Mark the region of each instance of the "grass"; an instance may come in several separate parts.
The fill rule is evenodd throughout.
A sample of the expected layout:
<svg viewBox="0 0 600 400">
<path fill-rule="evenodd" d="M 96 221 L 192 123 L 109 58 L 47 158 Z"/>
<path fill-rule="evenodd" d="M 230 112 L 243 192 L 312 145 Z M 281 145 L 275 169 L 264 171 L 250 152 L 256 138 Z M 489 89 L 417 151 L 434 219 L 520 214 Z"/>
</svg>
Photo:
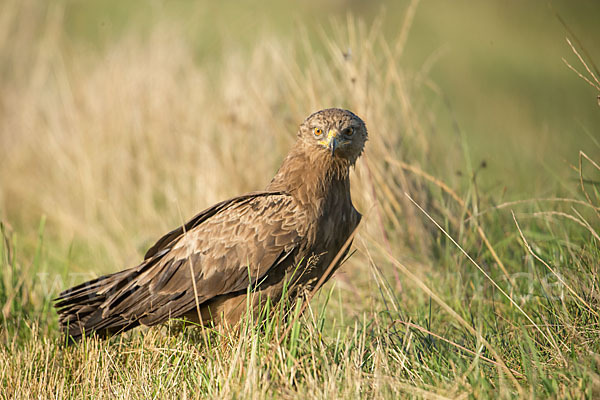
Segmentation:
<svg viewBox="0 0 600 400">
<path fill-rule="evenodd" d="M 465 131 L 452 119 L 452 102 L 425 70 L 409 71 L 402 62 L 403 43 L 410 44 L 410 17 L 397 38 L 384 35 L 385 17 L 368 24 L 351 16 L 331 21 L 316 45 L 302 24 L 295 39 L 264 33 L 256 44 L 242 48 L 224 45 L 218 60 L 198 61 L 194 45 L 178 25 L 163 19 L 143 33 L 126 32 L 94 51 L 67 39 L 65 2 L 41 10 L 28 3 L 8 2 L 1 6 L 0 17 L 13 23 L 0 32 L 0 206 L 2 241 L 0 248 L 0 366 L 1 397 L 14 398 L 148 397 L 186 398 L 415 398 L 514 397 L 595 398 L 600 394 L 599 239 L 600 205 L 598 143 L 571 155 L 550 186 L 536 198 L 507 195 L 502 187 L 527 184 L 527 174 L 497 187 Z M 366 153 L 352 174 L 353 200 L 365 217 L 354 241 L 355 254 L 310 302 L 291 305 L 295 314 L 305 305 L 302 315 L 284 318 L 281 307 L 254 320 L 247 318 L 236 331 L 194 329 L 177 324 L 138 330 L 103 342 L 88 338 L 76 346 L 65 346 L 50 299 L 60 290 L 94 276 L 135 264 L 156 237 L 216 201 L 265 186 L 294 140 L 295 127 L 310 111 L 334 105 L 349 108 L 365 119 L 370 132 Z M 593 64 L 581 50 L 581 64 L 569 64 L 595 84 Z M 525 131 L 523 143 L 535 143 L 536 132 Z M 556 154 L 545 154 L 547 163 L 563 163 Z"/>
</svg>

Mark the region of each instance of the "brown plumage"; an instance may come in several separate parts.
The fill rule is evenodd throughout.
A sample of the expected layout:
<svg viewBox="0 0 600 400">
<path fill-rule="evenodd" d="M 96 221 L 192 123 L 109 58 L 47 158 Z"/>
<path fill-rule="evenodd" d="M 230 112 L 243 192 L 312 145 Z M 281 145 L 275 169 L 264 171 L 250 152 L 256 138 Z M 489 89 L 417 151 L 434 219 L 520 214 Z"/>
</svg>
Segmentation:
<svg viewBox="0 0 600 400">
<path fill-rule="evenodd" d="M 103 336 L 124 331 L 139 325 L 155 325 L 172 318 L 183 317 L 196 322 L 234 325 L 245 312 L 248 288 L 253 292 L 252 306 L 257 308 L 268 298 L 278 302 L 286 282 L 293 288 L 290 294 L 295 295 L 303 288 L 312 289 L 358 224 L 361 217 L 352 204 L 350 194 L 349 169 L 361 154 L 367 139 L 366 127 L 362 120 L 348 110 L 326 109 L 310 115 L 299 128 L 297 141 L 266 190 L 236 197 L 217 204 L 203 211 L 184 225 L 164 235 L 147 252 L 142 263 L 135 267 L 80 284 L 62 293 L 56 300 L 60 323 L 65 333 L 78 340 L 83 334 L 97 333 Z"/>
</svg>

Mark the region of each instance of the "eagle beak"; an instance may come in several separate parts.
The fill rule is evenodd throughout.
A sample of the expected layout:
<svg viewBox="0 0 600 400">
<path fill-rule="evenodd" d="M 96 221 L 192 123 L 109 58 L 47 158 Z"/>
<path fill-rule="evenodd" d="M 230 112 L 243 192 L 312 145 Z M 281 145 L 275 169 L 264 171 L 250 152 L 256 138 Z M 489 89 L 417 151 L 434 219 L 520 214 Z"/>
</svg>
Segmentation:
<svg viewBox="0 0 600 400">
<path fill-rule="evenodd" d="M 331 152 L 331 156 L 333 157 L 335 152 L 335 150 L 338 146 L 338 132 L 332 129 L 328 133 L 327 139 L 326 143 L 328 148 Z"/>
</svg>

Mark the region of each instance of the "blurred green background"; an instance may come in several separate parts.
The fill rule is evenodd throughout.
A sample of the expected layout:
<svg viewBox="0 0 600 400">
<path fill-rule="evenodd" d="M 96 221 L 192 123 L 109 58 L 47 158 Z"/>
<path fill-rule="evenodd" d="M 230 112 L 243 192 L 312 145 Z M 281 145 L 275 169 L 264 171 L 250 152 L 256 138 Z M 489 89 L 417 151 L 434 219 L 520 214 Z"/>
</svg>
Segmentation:
<svg viewBox="0 0 600 400">
<path fill-rule="evenodd" d="M 600 136 L 600 108 L 594 90 L 567 68 L 561 58 L 566 58 L 573 65 L 584 71 L 564 39 L 569 34 L 558 18 L 563 20 L 596 63 L 600 57 L 599 29 L 600 1 L 457 1 L 427 0 L 413 3 L 414 19 L 406 38 L 406 46 L 401 62 L 403 69 L 432 80 L 431 94 L 442 99 L 431 112 L 437 116 L 439 135 L 454 135 L 459 142 L 458 128 L 465 134 L 474 166 L 485 160 L 488 167 L 482 174 L 485 187 L 507 192 L 510 197 L 523 197 L 553 193 L 569 171 L 569 164 L 576 164 L 578 150 L 598 153 L 597 141 Z M 133 31 L 147 32 L 159 21 L 169 20 L 179 26 L 195 48 L 197 62 L 217 65 L 224 48 L 242 49 L 252 47 L 266 35 L 276 34 L 286 39 L 305 33 L 318 51 L 321 38 L 329 32 L 334 21 L 344 21 L 347 15 L 359 16 L 368 27 L 379 22 L 390 41 L 397 40 L 411 3 L 407 1 L 321 1 L 290 2 L 268 1 L 257 4 L 251 1 L 222 2 L 162 1 L 68 1 L 65 10 L 65 22 L 69 40 L 78 48 L 99 51 L 125 33 Z"/>
</svg>

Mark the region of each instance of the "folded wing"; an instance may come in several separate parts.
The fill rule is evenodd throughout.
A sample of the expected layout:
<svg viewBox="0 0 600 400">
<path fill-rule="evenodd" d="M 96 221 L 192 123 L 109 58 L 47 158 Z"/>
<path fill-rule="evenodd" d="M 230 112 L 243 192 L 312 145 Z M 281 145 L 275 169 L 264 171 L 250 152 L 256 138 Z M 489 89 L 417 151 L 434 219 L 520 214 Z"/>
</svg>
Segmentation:
<svg viewBox="0 0 600 400">
<path fill-rule="evenodd" d="M 140 324 L 153 325 L 184 314 L 195 308 L 196 300 L 200 304 L 217 296 L 242 290 L 264 278 L 271 270 L 296 251 L 305 233 L 302 222 L 302 218 L 292 197 L 280 192 L 260 192 L 239 197 L 217 204 L 199 214 L 183 226 L 165 235 L 146 253 L 145 260 L 136 267 L 81 284 L 61 294 L 56 303 L 61 323 L 73 337 L 81 336 L 85 332 L 113 333 L 131 328 Z"/>
</svg>

